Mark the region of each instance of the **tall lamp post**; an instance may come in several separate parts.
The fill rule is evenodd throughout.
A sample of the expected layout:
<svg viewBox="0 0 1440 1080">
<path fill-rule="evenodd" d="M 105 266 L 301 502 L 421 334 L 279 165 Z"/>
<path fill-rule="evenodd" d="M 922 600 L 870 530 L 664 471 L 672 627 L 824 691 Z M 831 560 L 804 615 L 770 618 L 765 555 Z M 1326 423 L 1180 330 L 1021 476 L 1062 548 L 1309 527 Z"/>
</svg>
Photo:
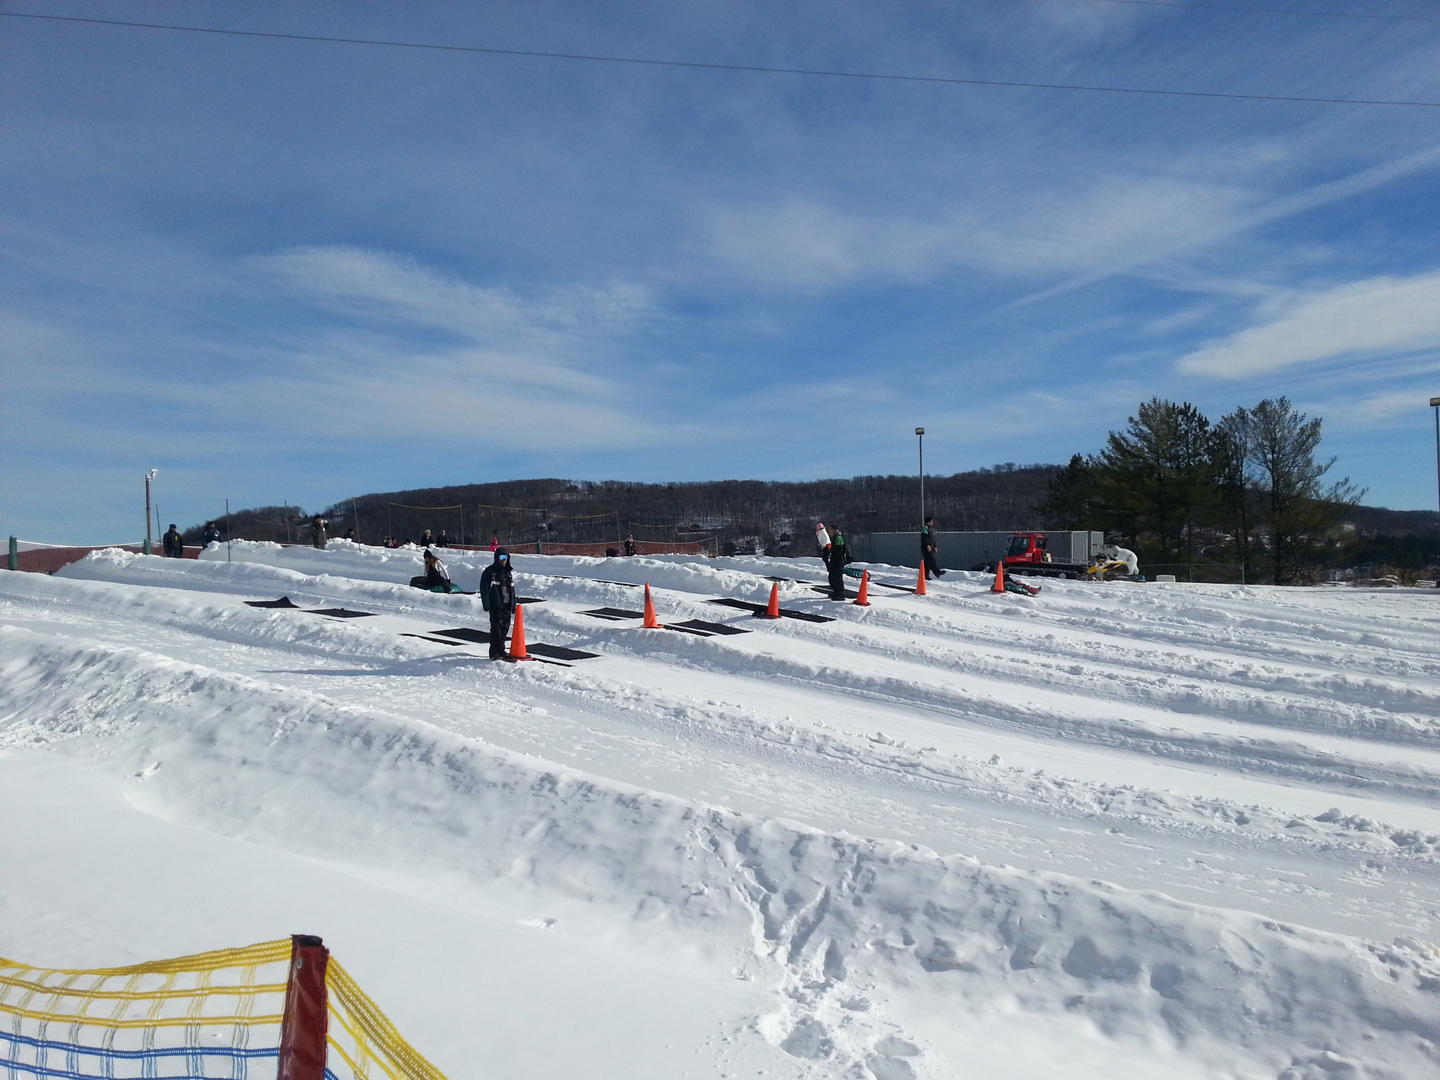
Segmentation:
<svg viewBox="0 0 1440 1080">
<path fill-rule="evenodd" d="M 1436 434 L 1437 487 L 1437 500 L 1440 500 L 1440 397 L 1432 397 L 1429 401 L 1430 406 L 1435 410 Z M 1436 587 L 1440 589 L 1440 574 L 1436 576 Z"/>
<path fill-rule="evenodd" d="M 919 454 L 919 481 L 920 503 L 920 527 L 924 526 L 925 517 L 923 450 L 923 437 L 925 433 L 924 427 L 916 427 L 914 430 L 917 437 Z"/>
<path fill-rule="evenodd" d="M 1430 406 L 1435 409 L 1436 429 L 1436 449 L 1437 471 L 1437 498 L 1440 498 L 1440 397 L 1432 397 L 1429 401 Z"/>
<path fill-rule="evenodd" d="M 151 503 L 151 485 L 159 470 L 153 468 L 147 471 L 145 478 L 146 520 L 146 528 L 145 541 L 143 550 L 146 555 L 151 554 L 152 548 Z"/>
</svg>

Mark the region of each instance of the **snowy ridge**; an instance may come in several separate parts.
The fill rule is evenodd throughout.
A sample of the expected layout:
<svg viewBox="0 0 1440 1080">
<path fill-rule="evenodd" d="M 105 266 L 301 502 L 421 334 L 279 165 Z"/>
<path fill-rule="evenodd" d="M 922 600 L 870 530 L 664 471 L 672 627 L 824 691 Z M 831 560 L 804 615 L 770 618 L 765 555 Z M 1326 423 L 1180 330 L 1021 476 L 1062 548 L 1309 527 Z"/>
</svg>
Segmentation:
<svg viewBox="0 0 1440 1080">
<path fill-rule="evenodd" d="M 1392 598 L 1269 590 L 1147 590 L 1056 582 L 1032 606 L 947 577 L 928 601 L 898 593 L 859 610 L 785 584 L 781 602 L 835 617 L 834 624 L 745 620 L 706 602 L 717 595 L 764 600 L 768 574 L 804 568 L 777 560 L 517 559 L 523 590 L 546 598 L 526 613 L 536 637 L 602 653 L 569 669 L 497 664 L 405 634 L 482 623 L 474 599 L 405 589 L 416 553 L 237 545 L 233 563 L 98 553 L 62 574 L 0 577 L 0 750 L 87 759 L 130 779 L 130 800 L 152 815 L 335 864 L 370 882 L 436 883 L 463 908 L 546 913 L 535 924 L 642 952 L 687 954 L 709 977 L 757 987 L 766 1002 L 747 1027 L 776 1053 L 781 1076 L 954 1077 L 968 1037 L 1021 1020 L 1070 1058 L 1078 1030 L 1106 1040 L 1108 1060 L 1163 1061 L 1167 1076 L 1404 1078 L 1440 1071 L 1440 959 L 1433 944 L 1436 879 L 1434 695 L 1423 686 L 1433 614 Z M 589 606 L 637 607 L 636 589 L 605 582 L 645 575 L 672 617 L 731 621 L 752 633 L 715 639 L 601 623 L 579 613 Z M 1212 628 L 1234 633 L 1231 604 L 1278 608 L 1228 661 Z M 1398 643 L 1370 675 L 1349 667 L 1350 629 Z M 304 608 L 342 604 L 375 616 L 348 621 L 239 603 L 285 593 Z M 1296 924 L 1300 923 L 1373 926 L 1359 937 Z M 486 560 L 447 560 L 460 583 Z M 715 1057 L 739 1069 L 741 1035 Z M 1048 646 L 1026 666 L 1026 641 Z M 1342 709 L 1326 686 L 1354 693 Z M 1204 680 L 1197 697 L 1175 681 Z"/>
</svg>

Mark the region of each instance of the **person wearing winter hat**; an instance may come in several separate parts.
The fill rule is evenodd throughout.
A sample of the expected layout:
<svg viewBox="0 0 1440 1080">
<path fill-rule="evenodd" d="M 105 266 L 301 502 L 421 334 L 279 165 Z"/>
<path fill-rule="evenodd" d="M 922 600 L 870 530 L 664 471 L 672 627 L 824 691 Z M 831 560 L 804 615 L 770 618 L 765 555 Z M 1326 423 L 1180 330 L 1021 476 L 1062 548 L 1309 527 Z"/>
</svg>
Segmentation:
<svg viewBox="0 0 1440 1080">
<path fill-rule="evenodd" d="M 483 571 L 478 590 L 484 610 L 489 614 L 490 626 L 489 657 L 493 659 L 503 659 L 505 655 L 505 646 L 516 601 L 512 570 L 508 550 L 502 547 L 496 547 L 492 564 Z"/>
<path fill-rule="evenodd" d="M 934 516 L 927 516 L 924 521 L 920 534 L 920 551 L 926 579 L 942 577 L 946 571 L 938 566 L 937 556 L 938 548 L 935 537 L 935 520 Z"/>
<path fill-rule="evenodd" d="M 176 524 L 171 523 L 167 532 L 162 537 L 164 556 L 178 558 L 183 557 L 183 541 Z"/>
</svg>

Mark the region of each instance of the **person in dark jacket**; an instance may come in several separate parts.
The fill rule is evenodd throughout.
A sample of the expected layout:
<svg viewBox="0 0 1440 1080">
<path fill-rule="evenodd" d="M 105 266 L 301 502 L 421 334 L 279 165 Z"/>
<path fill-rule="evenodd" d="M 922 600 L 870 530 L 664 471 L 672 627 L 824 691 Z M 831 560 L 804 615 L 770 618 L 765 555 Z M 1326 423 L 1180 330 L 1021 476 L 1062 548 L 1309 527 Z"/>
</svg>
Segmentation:
<svg viewBox="0 0 1440 1080">
<path fill-rule="evenodd" d="M 934 525 L 936 519 L 932 516 L 925 518 L 920 534 L 920 550 L 926 578 L 937 578 L 943 576 L 945 571 L 938 567 L 937 557 L 938 547 L 935 538 Z"/>
<path fill-rule="evenodd" d="M 847 544 L 840 528 L 836 526 L 830 530 L 830 541 L 829 554 L 826 561 L 832 600 L 842 600 L 848 596 L 845 590 L 844 569 L 850 558 Z"/>
<path fill-rule="evenodd" d="M 452 592 L 453 587 L 448 571 L 443 562 L 431 551 L 427 549 L 422 556 L 426 573 L 411 579 L 410 586 L 425 589 L 439 588 L 448 593 Z"/>
<path fill-rule="evenodd" d="M 222 537 L 221 532 L 215 522 L 209 522 L 206 526 L 202 538 L 202 543 L 206 546 L 220 541 Z"/>
<path fill-rule="evenodd" d="M 309 526 L 312 530 L 312 545 L 317 549 L 326 549 L 328 536 L 327 532 L 329 521 L 318 514 L 313 516 Z"/>
<path fill-rule="evenodd" d="M 484 610 L 489 613 L 490 627 L 489 658 L 494 659 L 503 659 L 505 655 L 505 646 L 516 601 L 512 570 L 508 550 L 500 546 L 495 550 L 492 564 L 483 571 L 478 589 Z"/>
<path fill-rule="evenodd" d="M 162 535 L 163 552 L 165 556 L 178 558 L 183 557 L 183 541 L 176 524 L 171 523 L 167 532 Z"/>
</svg>

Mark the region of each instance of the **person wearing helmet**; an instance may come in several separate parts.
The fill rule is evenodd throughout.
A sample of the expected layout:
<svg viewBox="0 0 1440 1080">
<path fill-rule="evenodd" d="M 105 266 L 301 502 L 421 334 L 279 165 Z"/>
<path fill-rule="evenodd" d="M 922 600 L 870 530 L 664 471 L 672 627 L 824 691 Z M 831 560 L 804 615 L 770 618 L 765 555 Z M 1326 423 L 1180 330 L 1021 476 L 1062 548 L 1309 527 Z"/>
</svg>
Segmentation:
<svg viewBox="0 0 1440 1080">
<path fill-rule="evenodd" d="M 503 659 L 505 655 L 505 646 L 516 601 L 510 557 L 507 549 L 499 547 L 495 550 L 492 564 L 483 571 L 478 590 L 484 610 L 489 614 L 490 626 L 489 655 L 490 659 Z"/>
</svg>

